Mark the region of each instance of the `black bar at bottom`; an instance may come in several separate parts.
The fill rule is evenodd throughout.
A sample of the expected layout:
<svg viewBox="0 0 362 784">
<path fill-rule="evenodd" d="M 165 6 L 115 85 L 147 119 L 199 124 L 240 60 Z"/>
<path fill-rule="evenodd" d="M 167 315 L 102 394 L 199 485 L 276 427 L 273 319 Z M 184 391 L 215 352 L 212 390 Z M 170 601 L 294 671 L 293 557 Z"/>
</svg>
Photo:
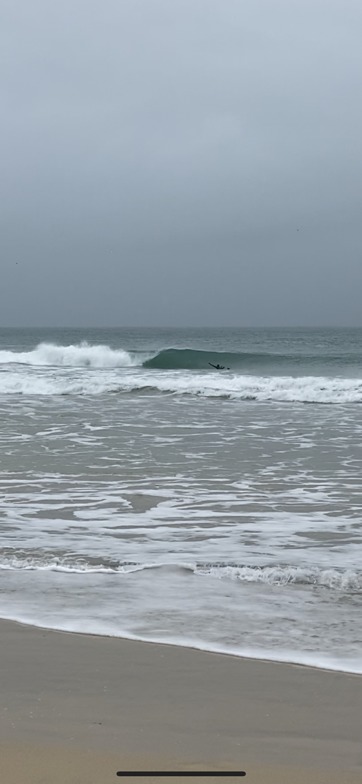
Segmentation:
<svg viewBox="0 0 362 784">
<path fill-rule="evenodd" d="M 161 777 L 169 776 L 176 777 L 195 776 L 238 776 L 242 777 L 247 775 L 245 771 L 117 771 L 117 776 L 132 776 L 136 777 L 149 776 L 163 776 Z"/>
</svg>

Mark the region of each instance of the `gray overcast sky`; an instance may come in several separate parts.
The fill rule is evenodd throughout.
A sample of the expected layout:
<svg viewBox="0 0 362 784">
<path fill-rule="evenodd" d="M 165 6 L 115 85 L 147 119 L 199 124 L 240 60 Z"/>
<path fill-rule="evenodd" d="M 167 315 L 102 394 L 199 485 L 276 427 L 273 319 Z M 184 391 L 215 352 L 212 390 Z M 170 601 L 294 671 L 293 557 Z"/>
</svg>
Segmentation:
<svg viewBox="0 0 362 784">
<path fill-rule="evenodd" d="M 253 325 L 362 324 L 362 208 L 362 0 L 60 0 L 0 0 L 1 190 L 0 240 L 1 250 L 0 325 Z"/>
</svg>

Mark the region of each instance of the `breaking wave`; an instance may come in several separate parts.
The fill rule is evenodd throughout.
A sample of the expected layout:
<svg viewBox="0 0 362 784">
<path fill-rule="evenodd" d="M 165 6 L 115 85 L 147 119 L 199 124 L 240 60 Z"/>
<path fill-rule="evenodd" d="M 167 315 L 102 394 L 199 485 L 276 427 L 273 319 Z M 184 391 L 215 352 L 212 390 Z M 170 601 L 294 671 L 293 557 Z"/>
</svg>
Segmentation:
<svg viewBox="0 0 362 784">
<path fill-rule="evenodd" d="M 295 585 L 314 586 L 319 586 L 348 593 L 362 593 L 362 573 L 354 570 L 325 569 L 290 566 L 240 566 L 236 564 L 207 564 L 197 566 L 194 572 L 200 575 L 215 577 L 219 579 L 230 579 L 236 581 L 251 583 L 262 583 L 273 586 Z"/>
<path fill-rule="evenodd" d="M 191 573 L 198 576 L 237 581 L 243 583 L 260 583 L 271 586 L 282 587 L 287 585 L 314 586 L 345 593 L 362 593 L 362 571 L 331 568 L 327 569 L 302 567 L 289 565 L 267 566 L 250 566 L 233 563 L 154 563 L 120 562 L 109 559 L 100 560 L 86 556 L 68 555 L 40 554 L 23 551 L 14 552 L 10 550 L 0 553 L 0 570 L 50 571 L 83 574 L 93 573 L 126 575 L 145 570 L 166 570 L 176 573 Z"/>
<path fill-rule="evenodd" d="M 313 373 L 324 361 L 330 367 L 350 367 L 362 369 L 361 357 L 357 354 L 329 355 L 324 357 L 319 354 L 301 354 L 265 352 L 222 352 L 216 351 L 212 352 L 185 348 L 168 348 L 147 359 L 143 363 L 144 367 L 163 370 L 183 369 L 198 370 L 205 370 L 210 369 L 210 365 L 219 365 L 224 369 L 240 372 L 251 372 L 256 369 L 260 372 L 284 371 L 289 368 L 291 372 L 297 372 L 300 367 L 307 368 Z"/>
<path fill-rule="evenodd" d="M 359 354 L 355 353 L 339 355 L 304 354 L 252 352 L 231 352 L 209 351 L 187 348 L 167 348 L 156 351 L 132 351 L 121 348 L 112 348 L 108 345 L 96 344 L 92 345 L 85 341 L 78 344 L 62 346 L 50 343 L 41 343 L 32 350 L 26 352 L 0 351 L 0 366 L 6 364 L 20 364 L 38 367 L 121 368 L 139 366 L 156 370 L 188 370 L 211 371 L 210 365 L 219 365 L 224 369 L 248 373 L 257 370 L 262 374 L 264 367 L 266 373 L 277 371 L 297 373 L 299 367 L 308 368 L 312 373 L 325 362 L 329 366 L 358 368 L 362 371 L 362 363 Z"/>
<path fill-rule="evenodd" d="M 131 352 L 121 348 L 114 349 L 107 345 L 98 344 L 92 345 L 84 341 L 79 344 L 63 346 L 50 343 L 41 343 L 34 349 L 26 352 L 0 351 L 0 364 L 20 364 L 38 367 L 119 368 L 125 367 L 140 366 L 151 369 L 166 370 L 188 369 L 193 370 L 210 370 L 210 364 L 218 364 L 224 367 L 241 370 L 253 366 L 287 363 L 293 360 L 293 357 L 273 354 L 225 352 L 210 352 L 201 350 L 184 348 L 169 348 L 154 352 Z"/>
<path fill-rule="evenodd" d="M 157 374 L 142 368 L 128 368 L 127 371 L 107 370 L 87 372 L 64 370 L 35 372 L 33 368 L 20 371 L 10 370 L 0 370 L 0 394 L 7 395 L 52 396 L 62 395 L 89 396 L 114 393 L 125 394 L 153 394 L 190 395 L 199 397 L 261 402 L 331 404 L 351 404 L 362 403 L 362 380 L 316 377 L 262 377 L 242 375 L 214 373 L 196 374 L 178 371 Z"/>
<path fill-rule="evenodd" d="M 192 349 L 186 349 L 169 348 L 159 352 L 154 356 L 144 361 L 143 367 L 164 370 L 182 369 L 199 370 L 210 369 L 210 362 L 214 365 L 218 364 L 224 367 L 240 367 L 244 359 L 254 356 L 249 354 L 220 352 L 210 352 Z"/>
<path fill-rule="evenodd" d="M 95 558 L 68 555 L 40 554 L 23 551 L 15 552 L 5 550 L 0 556 L 0 569 L 11 571 L 50 571 L 80 574 L 97 573 L 109 574 L 120 573 L 126 573 L 143 569 L 142 565 L 131 562 L 118 563 L 107 559 L 99 560 Z"/>
<path fill-rule="evenodd" d="M 106 345 L 91 345 L 85 342 L 75 345 L 62 346 L 48 343 L 41 343 L 34 350 L 26 352 L 0 351 L 0 364 L 19 364 L 39 367 L 107 368 L 117 368 L 137 366 L 143 362 L 135 353 L 128 352 L 122 349 L 113 349 Z"/>
<path fill-rule="evenodd" d="M 285 355 L 214 353 L 189 349 L 167 349 L 154 353 L 127 351 L 121 348 L 114 349 L 106 345 L 92 345 L 85 342 L 76 345 L 62 346 L 44 342 L 29 352 L 0 351 L 0 394 L 49 396 L 56 395 L 97 395 L 111 393 L 163 393 L 177 395 L 189 395 L 250 401 L 265 401 L 330 404 L 362 402 L 362 378 L 337 377 L 328 373 L 324 376 L 293 374 L 295 367 L 291 368 L 291 375 L 275 375 L 273 367 L 267 367 L 267 363 L 289 362 L 296 359 Z M 251 374 L 252 365 L 258 365 L 258 374 Z M 210 367 L 210 363 L 226 369 L 221 371 Z"/>
</svg>

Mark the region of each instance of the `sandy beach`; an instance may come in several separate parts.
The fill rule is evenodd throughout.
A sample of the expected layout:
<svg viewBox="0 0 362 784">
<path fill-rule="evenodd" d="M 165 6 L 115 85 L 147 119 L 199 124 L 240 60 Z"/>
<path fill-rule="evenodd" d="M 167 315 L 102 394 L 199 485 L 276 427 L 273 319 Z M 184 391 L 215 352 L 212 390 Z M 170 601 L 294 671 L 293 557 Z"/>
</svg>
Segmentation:
<svg viewBox="0 0 362 784">
<path fill-rule="evenodd" d="M 120 780 L 116 775 L 117 770 L 246 770 L 243 780 L 261 784 L 283 783 L 362 782 L 362 756 L 360 722 L 362 714 L 362 677 L 296 666 L 247 660 L 173 647 L 116 639 L 51 632 L 1 620 L 1 725 L 0 781 L 5 784 L 59 782 L 98 784 Z"/>
</svg>

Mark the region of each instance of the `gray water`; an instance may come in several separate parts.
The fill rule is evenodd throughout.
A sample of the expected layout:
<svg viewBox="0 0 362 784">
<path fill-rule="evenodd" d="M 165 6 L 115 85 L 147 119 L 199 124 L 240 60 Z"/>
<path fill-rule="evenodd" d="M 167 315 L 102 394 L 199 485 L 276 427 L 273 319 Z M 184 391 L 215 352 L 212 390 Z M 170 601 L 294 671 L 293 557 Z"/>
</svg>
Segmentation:
<svg viewBox="0 0 362 784">
<path fill-rule="evenodd" d="M 361 563 L 362 505 L 361 474 L 362 330 L 0 330 L 1 497 L 0 615 L 39 626 L 172 642 L 214 650 L 362 672 L 361 637 L 362 572 Z M 208 362 L 231 368 L 216 372 Z"/>
</svg>

